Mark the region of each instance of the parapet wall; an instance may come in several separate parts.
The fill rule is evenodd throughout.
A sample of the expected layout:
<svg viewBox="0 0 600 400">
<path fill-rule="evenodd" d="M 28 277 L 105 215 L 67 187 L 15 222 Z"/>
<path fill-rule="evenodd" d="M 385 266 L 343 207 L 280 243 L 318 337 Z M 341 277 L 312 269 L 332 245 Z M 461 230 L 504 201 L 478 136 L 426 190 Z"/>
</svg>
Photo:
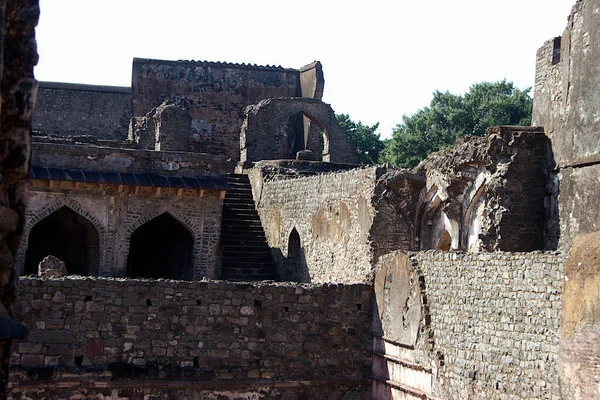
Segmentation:
<svg viewBox="0 0 600 400">
<path fill-rule="evenodd" d="M 97 399 L 99 395 L 130 399 L 153 395 L 227 399 L 251 398 L 272 399 L 292 398 L 335 399 L 339 398 L 366 399 L 370 366 L 372 288 L 366 284 L 343 285 L 328 284 L 314 285 L 216 282 L 212 281 L 188 282 L 177 281 L 68 277 L 57 279 L 21 278 L 20 301 L 15 305 L 16 319 L 25 323 L 31 330 L 27 339 L 16 344 L 12 360 L 11 394 L 14 399 L 26 397 L 41 398 L 73 397 Z"/>
<path fill-rule="evenodd" d="M 257 207 L 265 232 L 268 243 L 272 250 L 281 278 L 306 282 L 369 282 L 372 278 L 372 251 L 369 239 L 369 234 L 375 213 L 371 200 L 377 177 L 382 171 L 374 167 L 293 179 L 288 179 L 283 175 L 272 175 L 268 166 L 263 169 L 258 167 L 249 171 Z M 294 235 L 298 236 L 299 246 L 297 251 L 290 248 Z"/>
<path fill-rule="evenodd" d="M 90 137 L 94 139 L 126 141 L 129 121 L 133 114 L 131 88 L 87 85 L 47 82 L 41 82 L 38 90 L 36 107 L 33 117 L 33 131 L 35 135 L 61 137 Z"/>
<path fill-rule="evenodd" d="M 375 287 L 377 308 L 380 326 L 375 332 L 387 339 L 389 343 L 374 350 L 399 355 L 407 361 L 430 370 L 430 374 L 420 389 L 445 399 L 528 399 L 532 398 L 549 399 L 559 397 L 558 369 L 559 332 L 565 257 L 558 253 L 464 253 L 427 251 L 419 253 L 392 253 L 380 259 Z M 414 387 L 419 383 L 415 379 L 403 383 Z M 394 373 L 385 369 L 374 374 Z"/>
</svg>

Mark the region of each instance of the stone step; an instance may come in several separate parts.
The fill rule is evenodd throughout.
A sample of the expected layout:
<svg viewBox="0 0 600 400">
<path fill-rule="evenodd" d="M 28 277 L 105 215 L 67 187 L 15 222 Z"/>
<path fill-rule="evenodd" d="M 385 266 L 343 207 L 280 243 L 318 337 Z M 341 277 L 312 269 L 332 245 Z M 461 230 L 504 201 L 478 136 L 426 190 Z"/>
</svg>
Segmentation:
<svg viewBox="0 0 600 400">
<path fill-rule="evenodd" d="M 415 363 L 409 361 L 399 357 L 373 352 L 372 369 L 374 375 L 382 377 L 395 382 L 402 382 L 415 389 L 428 393 L 432 391 L 432 369 L 428 367 Z"/>
<path fill-rule="evenodd" d="M 222 278 L 235 281 L 272 280 L 277 278 L 276 270 L 260 219 L 255 207 L 251 186 L 247 174 L 231 174 L 226 177 L 229 187 L 223 202 L 223 210 L 221 232 L 221 243 L 223 247 L 222 260 Z"/>
</svg>

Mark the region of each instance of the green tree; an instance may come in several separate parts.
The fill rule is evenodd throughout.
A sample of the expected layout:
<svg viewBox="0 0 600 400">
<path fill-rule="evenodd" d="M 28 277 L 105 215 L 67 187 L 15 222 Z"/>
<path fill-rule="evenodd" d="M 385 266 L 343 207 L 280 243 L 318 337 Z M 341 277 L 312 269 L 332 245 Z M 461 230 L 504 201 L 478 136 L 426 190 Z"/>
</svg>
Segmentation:
<svg viewBox="0 0 600 400">
<path fill-rule="evenodd" d="M 350 119 L 349 115 L 345 114 L 338 114 L 336 117 L 340 126 L 345 130 L 350 141 L 356 146 L 359 162 L 364 165 L 375 164 L 378 162 L 380 152 L 384 147 L 384 143 L 380 138 L 380 134 L 376 132 L 380 123 L 370 126 L 364 125 L 360 122 L 355 122 Z"/>
<path fill-rule="evenodd" d="M 530 125 L 531 121 L 532 100 L 528 93 L 530 89 L 520 90 L 511 83 L 504 80 L 495 83 L 483 82 L 472 85 L 467 93 L 461 96 L 446 92 L 435 91 L 430 106 L 419 110 L 411 116 L 403 116 L 403 122 L 397 125 L 381 154 L 380 162 L 387 162 L 398 167 L 411 168 L 415 166 L 432 152 L 446 148 L 452 145 L 456 139 L 464 135 L 484 136 L 488 127 L 499 125 Z"/>
</svg>

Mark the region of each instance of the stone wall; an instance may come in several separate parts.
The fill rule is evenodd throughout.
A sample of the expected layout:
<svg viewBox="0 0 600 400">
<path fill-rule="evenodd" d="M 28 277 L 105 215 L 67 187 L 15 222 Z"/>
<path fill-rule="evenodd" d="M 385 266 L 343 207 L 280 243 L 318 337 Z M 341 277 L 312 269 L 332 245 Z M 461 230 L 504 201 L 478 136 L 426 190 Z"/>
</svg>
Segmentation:
<svg viewBox="0 0 600 400">
<path fill-rule="evenodd" d="M 452 148 L 432 154 L 412 171 L 426 177 L 426 186 L 423 190 L 417 207 L 415 223 L 415 234 L 419 249 L 482 251 L 530 251 L 546 249 L 556 249 L 557 231 L 556 193 L 553 193 L 553 160 L 548 139 L 540 127 L 499 126 L 488 128 L 486 137 L 465 137 L 458 139 Z"/>
<path fill-rule="evenodd" d="M 69 145 L 33 142 L 32 147 L 32 165 L 38 167 L 107 172 L 151 173 L 169 176 L 186 176 L 190 177 L 203 176 L 220 176 L 233 171 L 235 164 L 222 155 L 204 154 L 184 152 L 158 151 L 92 146 Z"/>
<path fill-rule="evenodd" d="M 600 122 L 597 116 L 600 112 L 600 66 L 598 62 L 600 55 L 600 20 L 596 11 L 600 6 L 600 0 L 578 0 L 574 6 L 566 28 L 562 36 L 548 41 L 538 50 L 537 57 L 535 92 L 532 118 L 535 125 L 544 126 L 547 134 L 551 140 L 560 182 L 559 210 L 560 222 L 560 248 L 565 250 L 569 248 L 574 238 L 578 235 L 600 230 L 600 216 L 594 201 L 590 201 L 600 189 L 597 178 L 600 159 L 600 144 L 598 137 Z"/>
<path fill-rule="evenodd" d="M 287 180 L 285 175 L 271 175 L 268 168 L 262 169 L 258 167 L 249 171 L 249 175 L 253 188 L 256 205 L 279 271 L 279 276 L 283 279 L 314 282 L 365 282 L 372 279 L 372 251 L 369 239 L 369 235 L 375 211 L 371 201 L 376 180 L 381 171 L 374 167 Z M 298 252 L 292 251 L 294 260 L 290 258 L 289 240 L 294 229 L 300 237 L 300 248 Z"/>
<path fill-rule="evenodd" d="M 134 59 L 133 66 L 133 110 L 135 117 L 144 115 L 167 99 L 177 99 L 189 110 L 192 120 L 192 128 L 189 133 L 189 151 L 217 154 L 222 154 L 235 161 L 239 161 L 239 136 L 243 118 L 242 109 L 248 105 L 257 103 L 262 99 L 276 97 L 291 97 L 300 96 L 300 72 L 296 69 L 285 69 L 281 67 L 263 67 L 225 63 L 170 61 Z"/>
<path fill-rule="evenodd" d="M 443 399 L 528 399 L 533 398 L 550 399 L 559 397 L 558 372 L 559 331 L 564 275 L 564 256 L 558 253 L 465 253 L 428 251 L 408 254 L 392 253 L 380 259 L 375 285 L 376 309 L 375 333 L 385 339 L 375 350 L 389 355 L 394 353 L 414 376 L 415 370 L 429 371 L 427 377 L 401 382 L 407 386 L 431 393 Z M 379 368 L 378 374 L 394 373 L 388 363 L 389 370 Z"/>
<path fill-rule="evenodd" d="M 35 28 L 38 22 L 39 12 L 38 0 L 1 0 L 0 5 L 0 161 L 1 165 L 0 196 L 0 316 L 2 331 L 0 339 L 0 400 L 5 398 L 12 338 L 22 336 L 24 332 L 19 325 L 9 322 L 13 315 L 12 308 L 16 294 L 16 279 L 15 260 L 21 238 L 25 217 L 27 177 L 29 169 L 31 120 L 36 100 L 37 84 L 34 78 L 33 69 L 38 60 L 35 37 Z"/>
<path fill-rule="evenodd" d="M 99 236 L 99 274 L 105 276 L 125 276 L 131 235 L 139 227 L 164 213 L 170 215 L 190 232 L 194 238 L 193 257 L 193 278 L 218 277 L 218 246 L 220 234 L 222 201 L 217 191 L 203 191 L 202 196 L 199 190 L 186 189 L 177 194 L 177 189 L 164 188 L 158 192 L 156 188 L 141 188 L 137 192 L 135 187 L 90 183 L 56 182 L 51 188 L 45 181 L 37 181 L 31 184 L 28 194 L 29 198 L 29 207 L 26 214 L 23 240 L 18 257 L 18 265 L 23 273 L 30 232 L 39 222 L 64 206 L 71 209 L 93 224 Z"/>
<path fill-rule="evenodd" d="M 35 136 L 72 137 L 78 137 L 82 140 L 90 140 L 85 137 L 103 140 L 113 140 L 126 141 L 129 121 L 132 116 L 132 101 L 131 88 L 87 85 L 49 82 L 41 82 L 38 92 L 38 101 L 33 117 L 33 132 Z"/>
<path fill-rule="evenodd" d="M 30 333 L 26 341 L 18 342 L 12 359 L 11 396 L 15 399 L 26 397 L 96 399 L 101 396 L 124 399 L 169 398 L 242 399 L 367 399 L 370 368 L 370 326 L 372 293 L 369 285 L 241 284 L 214 281 L 190 282 L 69 277 L 56 279 L 21 278 L 20 300 L 16 306 L 17 317 L 29 326 Z"/>
<path fill-rule="evenodd" d="M 338 123 L 334 112 L 330 105 L 316 99 L 295 97 L 297 98 L 276 98 L 263 100 L 259 103 L 246 107 L 244 111 L 244 119 L 240 135 L 241 161 L 252 161 L 286 159 L 294 159 L 297 151 L 302 150 L 311 150 L 317 159 L 329 162 L 354 164 L 358 163 L 356 148 L 349 139 L 345 131 Z M 307 140 L 310 128 L 308 124 L 304 126 L 308 129 L 303 136 L 303 130 L 295 129 L 294 119 L 300 114 L 309 119 L 314 125 L 320 129 L 319 146 L 311 147 Z"/>
<path fill-rule="evenodd" d="M 561 393 L 563 399 L 581 400 L 586 399 L 597 399 L 600 395 L 599 379 L 600 375 L 600 298 L 598 294 L 600 290 L 600 231 L 576 237 L 569 252 L 565 267 L 565 278 L 560 335 L 560 353 Z"/>
</svg>

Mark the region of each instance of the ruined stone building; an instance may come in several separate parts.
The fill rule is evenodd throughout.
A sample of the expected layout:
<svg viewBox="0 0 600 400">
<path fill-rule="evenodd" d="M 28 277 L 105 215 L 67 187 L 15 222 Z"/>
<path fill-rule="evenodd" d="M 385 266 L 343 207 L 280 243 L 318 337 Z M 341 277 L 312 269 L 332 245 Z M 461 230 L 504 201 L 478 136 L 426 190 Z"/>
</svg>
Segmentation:
<svg viewBox="0 0 600 400">
<path fill-rule="evenodd" d="M 355 152 L 329 105 L 321 101 L 325 80 L 319 61 L 298 69 L 267 66 L 189 61 L 133 60 L 131 88 L 40 82 L 31 123 L 32 148 L 27 209 L 21 211 L 12 258 L 20 276 L 19 299 L 8 316 L 29 328 L 27 337 L 14 342 L 8 395 L 13 399 L 407 399 L 591 399 L 600 397 L 600 322 L 599 273 L 598 142 L 600 33 L 600 0 L 578 0 L 563 35 L 545 43 L 538 51 L 533 119 L 535 127 L 491 126 L 486 137 L 462 137 L 451 149 L 433 154 L 413 170 L 358 166 Z M 36 277 L 40 261 L 49 254 L 65 262 L 67 277 Z"/>
</svg>

